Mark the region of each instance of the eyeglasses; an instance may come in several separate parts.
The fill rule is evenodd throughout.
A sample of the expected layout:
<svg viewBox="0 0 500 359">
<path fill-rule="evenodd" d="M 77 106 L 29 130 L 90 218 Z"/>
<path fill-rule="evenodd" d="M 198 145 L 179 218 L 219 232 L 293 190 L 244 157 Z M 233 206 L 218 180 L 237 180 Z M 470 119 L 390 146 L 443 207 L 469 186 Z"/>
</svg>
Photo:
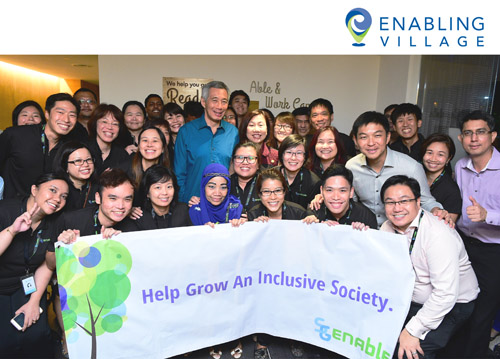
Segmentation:
<svg viewBox="0 0 500 359">
<path fill-rule="evenodd" d="M 385 201 L 384 204 L 387 207 L 394 207 L 399 204 L 399 205 L 403 206 L 407 206 L 408 205 L 412 202 L 418 200 L 415 198 L 411 199 L 406 199 L 398 201 Z"/>
<path fill-rule="evenodd" d="M 284 157 L 286 157 L 291 158 L 295 156 L 298 159 L 304 158 L 305 154 L 305 152 L 301 151 L 294 152 L 292 151 L 285 151 L 284 153 Z"/>
<path fill-rule="evenodd" d="M 88 158 L 84 160 L 83 159 L 79 159 L 72 161 L 70 161 L 66 162 L 75 165 L 77 167 L 79 167 L 83 165 L 84 163 L 89 164 L 93 164 L 94 162 L 92 158 Z"/>
<path fill-rule="evenodd" d="M 233 115 L 228 115 L 223 117 L 225 118 L 223 119 L 235 119 L 235 116 Z"/>
<path fill-rule="evenodd" d="M 234 157 L 233 155 L 234 162 L 239 164 L 244 162 L 246 159 L 248 164 L 254 164 L 256 161 L 257 157 L 253 156 L 247 156 L 235 155 Z"/>
<path fill-rule="evenodd" d="M 284 188 L 279 188 L 272 191 L 270 190 L 263 190 L 260 192 L 263 198 L 264 197 L 269 197 L 273 194 L 275 194 L 277 196 L 282 196 L 284 193 Z"/>
<path fill-rule="evenodd" d="M 79 102 L 81 105 L 88 104 L 90 105 L 95 103 L 95 101 L 90 99 L 80 99 Z"/>
<path fill-rule="evenodd" d="M 293 127 L 287 124 L 276 124 L 275 127 L 275 129 L 280 130 L 291 130 L 292 128 Z"/>
<path fill-rule="evenodd" d="M 484 129 L 479 129 L 475 131 L 467 130 L 463 131 L 462 134 L 463 137 L 471 137 L 475 134 L 478 137 L 482 137 L 492 132 L 488 130 L 483 128 Z"/>
</svg>

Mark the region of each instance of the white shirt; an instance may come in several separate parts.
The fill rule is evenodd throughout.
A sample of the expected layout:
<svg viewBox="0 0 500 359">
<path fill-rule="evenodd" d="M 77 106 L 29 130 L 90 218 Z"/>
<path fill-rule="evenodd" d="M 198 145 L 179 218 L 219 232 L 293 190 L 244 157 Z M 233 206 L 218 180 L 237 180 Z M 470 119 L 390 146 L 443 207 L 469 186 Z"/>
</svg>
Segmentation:
<svg viewBox="0 0 500 359">
<path fill-rule="evenodd" d="M 389 220 L 382 225 L 381 230 L 406 235 L 409 247 L 414 230 L 418 227 L 416 239 L 410 256 L 415 273 L 415 282 L 412 301 L 423 305 L 416 315 L 412 317 L 405 327 L 411 335 L 424 340 L 428 332 L 437 328 L 441 323 L 445 315 L 449 313 L 456 303 L 467 303 L 475 299 L 479 292 L 477 278 L 472 268 L 462 240 L 458 233 L 429 212 L 425 211 L 419 226 L 418 224 L 422 208 L 404 233 L 396 230 Z"/>
</svg>

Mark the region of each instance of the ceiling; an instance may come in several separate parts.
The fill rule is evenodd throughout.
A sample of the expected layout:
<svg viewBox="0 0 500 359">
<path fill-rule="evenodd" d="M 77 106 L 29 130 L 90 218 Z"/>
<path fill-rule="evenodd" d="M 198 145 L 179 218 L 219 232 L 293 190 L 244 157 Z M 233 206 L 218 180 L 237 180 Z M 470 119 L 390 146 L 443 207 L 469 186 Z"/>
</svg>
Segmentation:
<svg viewBox="0 0 500 359">
<path fill-rule="evenodd" d="M 98 55 L 0 55 L 0 61 L 19 66 L 40 72 L 56 76 L 64 79 L 81 80 L 97 85 L 99 84 L 98 59 Z"/>
</svg>

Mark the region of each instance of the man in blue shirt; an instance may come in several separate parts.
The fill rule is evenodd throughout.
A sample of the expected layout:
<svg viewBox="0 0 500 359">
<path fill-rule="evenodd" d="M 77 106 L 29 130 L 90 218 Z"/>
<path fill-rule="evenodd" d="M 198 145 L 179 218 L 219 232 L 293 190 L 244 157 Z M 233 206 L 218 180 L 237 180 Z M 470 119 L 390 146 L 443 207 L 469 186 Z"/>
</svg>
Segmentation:
<svg viewBox="0 0 500 359">
<path fill-rule="evenodd" d="M 200 195 L 200 186 L 203 169 L 210 163 L 219 163 L 229 168 L 233 148 L 239 142 L 238 131 L 236 127 L 222 120 L 228 105 L 228 97 L 229 89 L 223 82 L 213 81 L 203 86 L 201 103 L 204 108 L 204 114 L 199 118 L 185 124 L 179 130 L 175 145 L 175 158 L 174 167 L 180 189 L 179 196 L 179 201 L 187 203 L 191 197 Z"/>
</svg>

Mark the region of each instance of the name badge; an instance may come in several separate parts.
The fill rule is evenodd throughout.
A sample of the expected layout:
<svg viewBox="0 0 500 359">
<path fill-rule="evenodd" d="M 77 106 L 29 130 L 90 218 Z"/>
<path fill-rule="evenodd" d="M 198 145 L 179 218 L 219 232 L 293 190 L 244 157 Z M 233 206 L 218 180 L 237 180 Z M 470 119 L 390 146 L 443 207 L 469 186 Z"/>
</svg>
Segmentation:
<svg viewBox="0 0 500 359">
<path fill-rule="evenodd" d="M 21 280 L 25 294 L 26 295 L 28 295 L 35 292 L 36 290 L 36 286 L 33 274 L 29 274 L 21 278 Z"/>
</svg>

